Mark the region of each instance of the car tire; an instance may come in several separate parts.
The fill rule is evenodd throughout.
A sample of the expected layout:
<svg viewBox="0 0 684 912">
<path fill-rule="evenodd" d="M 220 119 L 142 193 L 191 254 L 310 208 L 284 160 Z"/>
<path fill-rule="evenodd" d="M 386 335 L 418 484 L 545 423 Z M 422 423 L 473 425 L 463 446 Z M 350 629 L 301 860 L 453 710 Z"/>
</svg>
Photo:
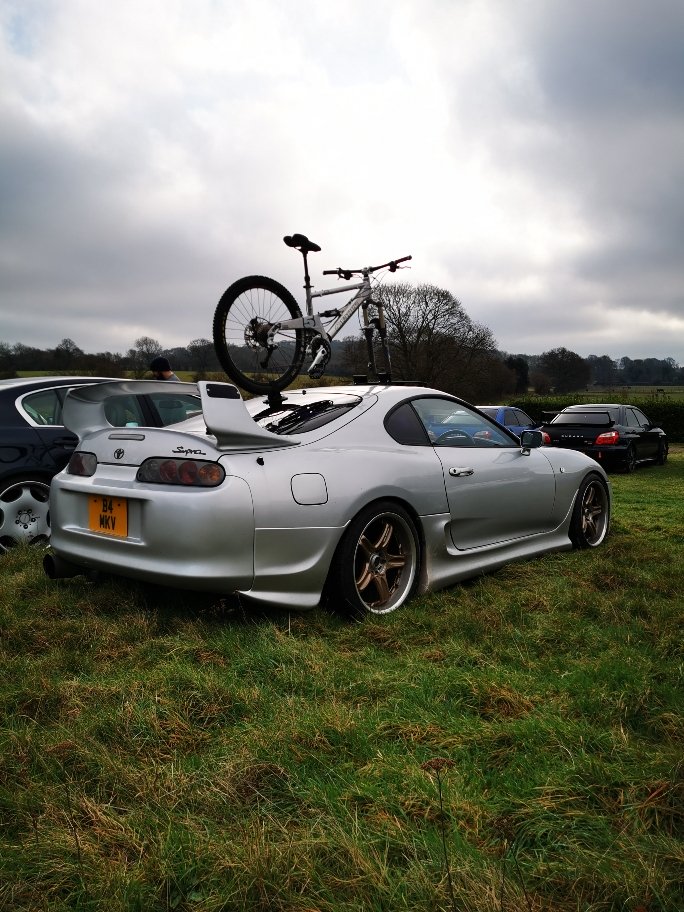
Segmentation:
<svg viewBox="0 0 684 912">
<path fill-rule="evenodd" d="M 667 461 L 668 457 L 669 448 L 667 440 L 661 440 L 656 458 L 655 459 L 655 464 L 661 466 L 665 465 Z"/>
<path fill-rule="evenodd" d="M 47 545 L 50 534 L 49 497 L 50 484 L 43 476 L 27 475 L 6 480 L 0 484 L 0 555 L 18 544 Z"/>
<path fill-rule="evenodd" d="M 578 490 L 574 505 L 569 534 L 574 547 L 580 549 L 598 547 L 604 541 L 609 529 L 610 519 L 610 503 L 607 486 L 602 478 L 595 474 L 591 474 L 583 480 Z"/>
<path fill-rule="evenodd" d="M 341 541 L 334 558 L 329 579 L 329 594 L 332 602 L 355 618 L 386 614 L 400 607 L 412 597 L 418 584 L 421 560 L 421 544 L 414 521 L 405 509 L 393 501 L 378 501 L 365 508 L 352 520 Z"/>
<path fill-rule="evenodd" d="M 635 471 L 637 463 L 636 454 L 633 444 L 626 449 L 623 466 L 623 470 L 625 474 L 630 474 Z"/>
</svg>

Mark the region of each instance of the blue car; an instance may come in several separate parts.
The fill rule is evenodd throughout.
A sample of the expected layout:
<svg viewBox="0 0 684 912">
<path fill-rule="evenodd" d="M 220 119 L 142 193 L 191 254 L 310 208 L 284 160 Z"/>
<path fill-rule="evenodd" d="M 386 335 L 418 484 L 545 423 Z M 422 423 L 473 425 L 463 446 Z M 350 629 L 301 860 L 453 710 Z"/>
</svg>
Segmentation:
<svg viewBox="0 0 684 912">
<path fill-rule="evenodd" d="M 533 422 L 529 415 L 520 409 L 511 406 L 499 405 L 481 405 L 477 407 L 489 417 L 495 420 L 510 431 L 518 436 L 525 430 L 538 427 L 537 423 Z"/>
</svg>

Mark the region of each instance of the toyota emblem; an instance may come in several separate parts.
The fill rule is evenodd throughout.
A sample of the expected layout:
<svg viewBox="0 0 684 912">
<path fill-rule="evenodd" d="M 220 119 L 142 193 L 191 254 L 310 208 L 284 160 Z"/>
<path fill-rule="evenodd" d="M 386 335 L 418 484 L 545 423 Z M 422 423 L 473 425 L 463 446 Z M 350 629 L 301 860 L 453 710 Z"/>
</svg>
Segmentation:
<svg viewBox="0 0 684 912">
<path fill-rule="evenodd" d="M 118 448 L 114 451 L 114 455 L 115 459 L 119 460 L 123 458 L 124 454 L 124 450 L 122 448 Z"/>
</svg>

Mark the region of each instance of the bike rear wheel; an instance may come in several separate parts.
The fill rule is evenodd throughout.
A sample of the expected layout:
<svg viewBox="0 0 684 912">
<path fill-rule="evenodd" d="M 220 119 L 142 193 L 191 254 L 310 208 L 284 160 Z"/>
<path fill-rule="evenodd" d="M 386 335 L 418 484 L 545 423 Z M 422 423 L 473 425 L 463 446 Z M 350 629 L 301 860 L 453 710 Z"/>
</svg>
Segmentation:
<svg viewBox="0 0 684 912">
<path fill-rule="evenodd" d="M 262 276 L 247 276 L 236 281 L 224 292 L 216 308 L 213 324 L 213 341 L 218 358 L 224 370 L 238 386 L 250 392 L 265 393 L 286 388 L 301 370 L 305 352 L 305 332 L 301 329 L 278 330 L 273 337 L 271 350 L 267 345 L 267 335 L 273 324 L 302 316 L 295 299 L 287 289 L 275 280 Z"/>
</svg>

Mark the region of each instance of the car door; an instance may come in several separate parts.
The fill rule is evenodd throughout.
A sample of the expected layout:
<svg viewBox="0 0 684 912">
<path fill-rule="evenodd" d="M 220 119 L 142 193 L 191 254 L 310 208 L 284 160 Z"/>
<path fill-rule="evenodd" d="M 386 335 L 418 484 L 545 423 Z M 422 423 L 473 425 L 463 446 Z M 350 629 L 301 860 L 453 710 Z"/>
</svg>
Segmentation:
<svg viewBox="0 0 684 912">
<path fill-rule="evenodd" d="M 63 397 L 66 393 L 67 387 L 46 389 L 32 392 L 22 397 L 18 404 L 19 411 L 33 427 L 33 433 L 42 445 L 39 460 L 42 468 L 52 473 L 60 470 L 65 466 L 77 444 L 77 437 L 66 429 L 61 423 Z"/>
<path fill-rule="evenodd" d="M 453 401 L 422 397 L 412 402 L 428 433 L 433 434 L 436 416 L 441 412 L 458 416 L 464 427 L 462 437 L 456 424 L 453 428 L 453 437 L 444 432 L 437 438 L 431 437 L 434 450 L 441 462 L 451 518 L 450 533 L 454 546 L 462 551 L 491 545 L 548 531 L 558 524 L 554 516 L 555 478 L 552 467 L 542 451 L 534 449 L 523 455 L 519 445 L 495 424 L 462 405 L 455 412 Z"/>
<path fill-rule="evenodd" d="M 651 424 L 643 413 L 635 407 L 626 407 L 627 423 L 631 431 L 635 431 L 638 435 L 635 441 L 637 449 L 637 457 L 639 460 L 644 459 L 652 459 L 657 456 L 660 440 L 660 435 L 651 428 Z"/>
</svg>

